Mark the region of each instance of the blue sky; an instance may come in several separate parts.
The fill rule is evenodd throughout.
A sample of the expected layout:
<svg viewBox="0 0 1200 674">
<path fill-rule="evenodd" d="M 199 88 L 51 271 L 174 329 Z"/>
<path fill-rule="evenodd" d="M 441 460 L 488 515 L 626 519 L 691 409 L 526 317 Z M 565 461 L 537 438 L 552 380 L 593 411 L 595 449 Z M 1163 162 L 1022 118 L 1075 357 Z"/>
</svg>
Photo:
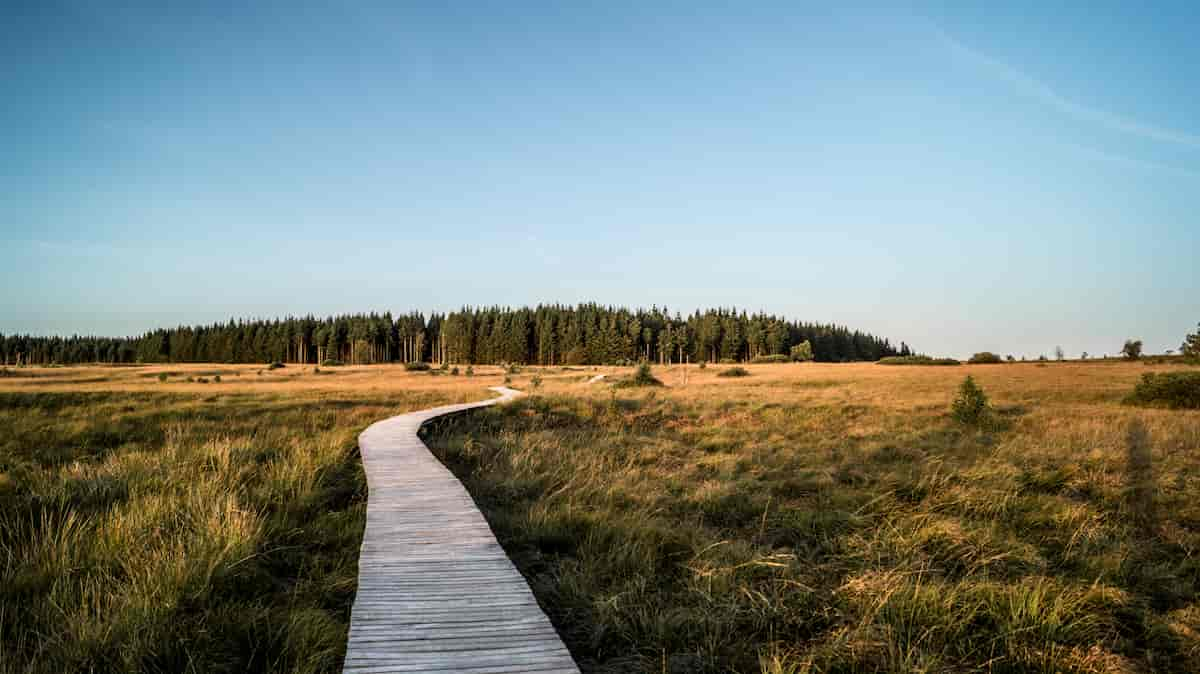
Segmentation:
<svg viewBox="0 0 1200 674">
<path fill-rule="evenodd" d="M 1200 319 L 1200 40 L 1200 8 L 1194 3 L 1057 3 L 804 4 L 800 3 L 514 3 L 501 3 L 239 3 L 9 3 L 0 22 L 0 245 L 0 332 L 130 334 L 155 326 L 249 316 L 587 301 L 683 310 L 720 304 L 845 324 L 907 342 L 930 354 L 964 355 L 983 349 L 1015 354 L 1116 353 L 1125 337 L 1142 337 L 1151 352 L 1175 347 Z"/>
</svg>

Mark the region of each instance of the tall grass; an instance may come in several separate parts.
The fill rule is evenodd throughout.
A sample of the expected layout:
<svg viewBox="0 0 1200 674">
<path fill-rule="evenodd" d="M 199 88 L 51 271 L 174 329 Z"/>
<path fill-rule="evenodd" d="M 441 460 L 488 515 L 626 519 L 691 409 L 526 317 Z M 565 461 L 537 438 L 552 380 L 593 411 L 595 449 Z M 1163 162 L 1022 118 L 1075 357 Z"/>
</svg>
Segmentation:
<svg viewBox="0 0 1200 674">
<path fill-rule="evenodd" d="M 1155 418 L 1160 434 L 1130 439 L 1111 418 L 1123 413 L 1118 392 L 1098 394 L 1085 386 L 1044 388 L 1057 380 L 1023 381 L 1038 370 L 1015 366 L 987 377 L 1005 429 L 983 434 L 955 423 L 945 412 L 955 393 L 955 376 L 938 376 L 940 401 L 925 402 L 932 374 L 850 382 L 857 395 L 764 380 L 749 399 L 745 388 L 672 389 L 589 398 L 547 395 L 455 418 L 425 430 L 436 453 L 464 480 L 585 671 L 792 672 L 827 671 L 1198 671 L 1200 661 L 1200 576 L 1193 551 L 1200 550 L 1200 487 L 1187 476 L 1200 467 L 1200 435 L 1187 419 Z M 1144 456 L 1172 446 L 1170 467 L 1156 466 L 1158 515 L 1159 529 L 1146 531 Z"/>
<path fill-rule="evenodd" d="M 365 485 L 356 447 L 356 433 L 373 420 L 441 400 L 416 394 L 332 399 L 246 395 L 219 397 L 133 393 L 0 394 L 0 672 L 135 671 L 336 671 L 340 668 L 356 581 L 357 555 L 364 523 Z"/>
</svg>

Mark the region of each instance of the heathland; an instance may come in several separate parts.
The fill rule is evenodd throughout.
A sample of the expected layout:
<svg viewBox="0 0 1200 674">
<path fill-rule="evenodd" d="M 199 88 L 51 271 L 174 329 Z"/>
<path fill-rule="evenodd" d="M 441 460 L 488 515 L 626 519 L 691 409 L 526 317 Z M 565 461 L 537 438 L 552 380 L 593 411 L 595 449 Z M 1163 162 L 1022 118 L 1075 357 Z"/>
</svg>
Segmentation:
<svg viewBox="0 0 1200 674">
<path fill-rule="evenodd" d="M 353 437 L 374 419 L 441 402 L 482 398 L 506 377 L 530 396 L 426 428 L 427 443 L 462 478 L 585 671 L 1197 671 L 1200 656 L 1200 411 L 1134 407 L 1123 402 L 1145 373 L 1188 371 L 1184 365 L 1110 361 L 914 367 L 811 363 L 744 365 L 746 376 L 720 377 L 726 367 L 654 367 L 662 386 L 619 386 L 629 368 L 545 368 L 408 371 L 398 366 L 154 366 L 9 369 L 0 384 L 0 670 L 144 669 L 214 671 L 338 669 L 353 591 L 366 492 Z M 983 419 L 963 424 L 950 411 L 968 374 L 990 400 Z"/>
</svg>

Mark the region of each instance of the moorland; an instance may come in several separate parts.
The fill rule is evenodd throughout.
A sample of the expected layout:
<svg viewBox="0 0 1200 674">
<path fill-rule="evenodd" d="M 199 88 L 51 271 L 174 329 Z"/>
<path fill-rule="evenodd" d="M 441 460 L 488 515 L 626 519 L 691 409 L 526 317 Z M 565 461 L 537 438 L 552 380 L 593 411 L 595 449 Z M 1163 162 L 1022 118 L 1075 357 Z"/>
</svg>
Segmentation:
<svg viewBox="0 0 1200 674">
<path fill-rule="evenodd" d="M 620 386 L 630 367 L 560 367 L 413 371 L 400 366 L 137 365 L 9 368 L 0 380 L 0 666 L 4 670 L 331 671 L 341 666 L 367 493 L 354 437 L 371 422 L 402 411 L 489 396 L 486 387 L 506 381 L 530 394 L 513 403 L 438 422 L 424 429 L 427 444 L 463 480 L 585 671 L 1195 671 L 1200 665 L 1200 411 L 1126 405 L 1125 400 L 1144 374 L 1195 371 L 1179 363 L 1092 361 L 917 367 L 814 363 L 743 364 L 744 376 L 724 377 L 726 365 L 653 367 L 661 386 Z M 951 413 L 967 374 L 987 397 L 984 415 L 964 422 Z"/>
</svg>

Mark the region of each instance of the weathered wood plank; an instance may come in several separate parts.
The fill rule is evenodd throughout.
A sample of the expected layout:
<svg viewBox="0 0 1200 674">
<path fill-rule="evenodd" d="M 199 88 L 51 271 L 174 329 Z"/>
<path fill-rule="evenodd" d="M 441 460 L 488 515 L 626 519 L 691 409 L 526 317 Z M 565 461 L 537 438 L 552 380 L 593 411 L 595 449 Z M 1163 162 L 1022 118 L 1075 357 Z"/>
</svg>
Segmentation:
<svg viewBox="0 0 1200 674">
<path fill-rule="evenodd" d="M 480 402 L 446 406 L 398 416 L 373 424 L 358 437 L 369 489 L 366 528 L 360 555 L 358 590 L 353 607 L 344 670 L 361 674 L 383 674 L 391 672 L 469 672 L 477 674 L 511 672 L 578 672 L 576 665 L 522 577 L 505 554 L 470 495 L 447 468 L 437 461 L 416 435 L 421 425 L 435 417 L 509 400 L 519 392 L 497 386 L 500 397 Z"/>
</svg>

